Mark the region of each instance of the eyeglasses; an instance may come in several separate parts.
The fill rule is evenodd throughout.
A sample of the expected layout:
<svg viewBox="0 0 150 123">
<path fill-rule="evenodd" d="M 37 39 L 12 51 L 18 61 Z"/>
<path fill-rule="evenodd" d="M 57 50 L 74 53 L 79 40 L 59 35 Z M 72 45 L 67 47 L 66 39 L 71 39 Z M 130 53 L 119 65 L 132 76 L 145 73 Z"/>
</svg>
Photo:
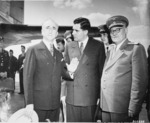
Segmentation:
<svg viewBox="0 0 150 123">
<path fill-rule="evenodd" d="M 113 33 L 117 34 L 122 30 L 120 29 L 124 29 L 122 28 L 117 28 L 113 30 L 110 30 L 110 34 L 115 34 Z"/>
</svg>

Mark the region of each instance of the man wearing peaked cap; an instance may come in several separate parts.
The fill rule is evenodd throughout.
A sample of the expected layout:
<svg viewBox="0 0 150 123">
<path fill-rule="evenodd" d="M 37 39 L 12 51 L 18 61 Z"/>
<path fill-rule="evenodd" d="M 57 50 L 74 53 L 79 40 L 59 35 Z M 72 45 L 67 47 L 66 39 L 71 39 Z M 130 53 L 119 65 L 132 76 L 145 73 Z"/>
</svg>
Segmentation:
<svg viewBox="0 0 150 123">
<path fill-rule="evenodd" d="M 109 18 L 106 23 L 109 29 L 111 38 L 113 42 L 106 58 L 101 79 L 101 96 L 101 100 L 100 106 L 102 110 L 102 122 L 131 122 L 134 120 L 138 120 L 138 116 L 141 110 L 142 104 L 146 90 L 148 78 L 147 64 L 146 53 L 144 48 L 142 44 L 136 43 L 129 41 L 127 35 L 128 31 L 127 27 L 129 23 L 127 18 L 123 16 L 112 16 L 114 17 Z"/>
<path fill-rule="evenodd" d="M 105 52 L 107 56 L 107 52 L 109 51 L 109 45 L 112 44 L 112 38 L 111 40 L 109 29 L 108 29 L 106 24 L 101 24 L 103 25 L 98 26 L 98 28 L 100 36 L 101 41 L 103 42 L 105 47 Z"/>
<path fill-rule="evenodd" d="M 129 22 L 127 18 L 123 16 L 119 15 L 111 17 L 107 20 L 106 24 L 109 29 L 111 29 L 113 27 L 119 26 L 117 27 L 121 26 L 119 27 L 126 26 L 126 28 L 129 24 Z"/>
</svg>

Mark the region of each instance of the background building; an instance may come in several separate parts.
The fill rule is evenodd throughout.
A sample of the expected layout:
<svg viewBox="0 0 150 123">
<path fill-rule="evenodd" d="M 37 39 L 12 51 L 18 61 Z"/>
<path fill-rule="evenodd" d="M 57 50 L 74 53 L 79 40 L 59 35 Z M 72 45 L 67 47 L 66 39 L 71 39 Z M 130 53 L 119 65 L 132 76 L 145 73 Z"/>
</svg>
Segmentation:
<svg viewBox="0 0 150 123">
<path fill-rule="evenodd" d="M 15 24 L 23 24 L 24 22 L 24 1 L 12 1 L 8 0 L 10 1 L 0 1 L 0 23 L 4 23 Z"/>
</svg>

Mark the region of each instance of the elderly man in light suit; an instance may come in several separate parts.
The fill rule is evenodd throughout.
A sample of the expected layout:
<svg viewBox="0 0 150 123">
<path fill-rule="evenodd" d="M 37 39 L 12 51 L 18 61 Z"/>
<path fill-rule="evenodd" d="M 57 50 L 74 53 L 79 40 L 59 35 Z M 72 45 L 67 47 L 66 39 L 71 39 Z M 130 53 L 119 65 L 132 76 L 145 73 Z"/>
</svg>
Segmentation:
<svg viewBox="0 0 150 123">
<path fill-rule="evenodd" d="M 136 120 L 139 118 L 137 118 L 141 109 L 142 104 L 146 89 L 147 85 L 147 62 L 145 50 L 142 44 L 130 42 L 127 38 L 127 27 L 129 23 L 128 19 L 126 17 L 122 16 L 114 16 L 110 18 L 109 18 L 106 23 L 110 31 L 111 38 L 114 43 L 111 47 L 110 51 L 107 56 L 105 63 L 101 80 L 101 102 L 100 106 L 102 110 L 102 121 L 105 122 L 133 122 L 131 121 Z"/>
<path fill-rule="evenodd" d="M 67 84 L 67 94 L 66 98 L 67 108 L 67 122 L 90 122 L 94 121 L 94 117 L 96 106 L 97 101 L 99 97 L 100 81 L 102 71 L 104 63 L 105 57 L 105 55 L 104 44 L 88 36 L 88 32 L 90 31 L 90 23 L 88 19 L 84 18 L 81 17 L 74 20 L 73 30 L 74 42 L 71 42 L 67 44 L 66 48 L 65 57 L 67 62 L 70 63 L 78 63 L 77 68 L 73 74 L 74 74 L 74 81 L 68 81 Z"/>
<path fill-rule="evenodd" d="M 62 54 L 57 50 L 56 49 L 53 44 L 57 35 L 58 35 L 58 26 L 56 22 L 51 19 L 48 19 L 43 23 L 41 33 L 42 31 L 43 38 L 41 42 L 35 45 L 30 47 L 27 51 L 26 57 L 25 59 L 23 75 L 24 75 L 24 91 L 25 95 L 26 111 L 29 116 L 30 112 L 30 111 L 34 109 L 37 112 L 39 119 L 40 122 L 45 122 L 46 119 L 49 119 L 51 121 L 58 121 L 59 119 L 60 101 L 61 81 L 61 76 L 66 75 L 66 78 L 70 76 L 66 73 L 65 75 L 64 63 Z"/>
</svg>

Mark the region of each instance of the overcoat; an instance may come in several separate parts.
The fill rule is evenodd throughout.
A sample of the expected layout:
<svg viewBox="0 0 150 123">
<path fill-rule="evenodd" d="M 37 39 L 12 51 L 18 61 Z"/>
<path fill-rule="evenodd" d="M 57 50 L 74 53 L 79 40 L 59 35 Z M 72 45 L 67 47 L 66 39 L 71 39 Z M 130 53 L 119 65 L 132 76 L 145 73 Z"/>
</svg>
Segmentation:
<svg viewBox="0 0 150 123">
<path fill-rule="evenodd" d="M 130 110 L 136 113 L 140 111 L 143 100 L 145 93 L 147 85 L 147 62 L 145 50 L 142 44 L 129 42 L 128 38 L 122 45 L 115 55 L 112 59 L 110 58 L 111 54 L 111 49 L 107 56 L 104 67 L 101 80 L 101 105 L 100 105 L 103 111 L 118 113 L 127 113 L 129 109 Z"/>
<path fill-rule="evenodd" d="M 61 76 L 66 75 L 64 74 L 63 73 L 63 57 L 61 53 L 54 48 L 54 56 L 52 56 L 50 52 L 42 40 L 40 43 L 33 46 L 29 48 L 26 54 L 26 55 L 23 72 L 24 78 L 24 85 L 25 99 L 26 105 L 29 104 L 34 104 L 34 108 L 39 109 L 46 110 L 50 110 L 59 108 L 60 104 L 60 100 L 61 82 Z"/>
</svg>

